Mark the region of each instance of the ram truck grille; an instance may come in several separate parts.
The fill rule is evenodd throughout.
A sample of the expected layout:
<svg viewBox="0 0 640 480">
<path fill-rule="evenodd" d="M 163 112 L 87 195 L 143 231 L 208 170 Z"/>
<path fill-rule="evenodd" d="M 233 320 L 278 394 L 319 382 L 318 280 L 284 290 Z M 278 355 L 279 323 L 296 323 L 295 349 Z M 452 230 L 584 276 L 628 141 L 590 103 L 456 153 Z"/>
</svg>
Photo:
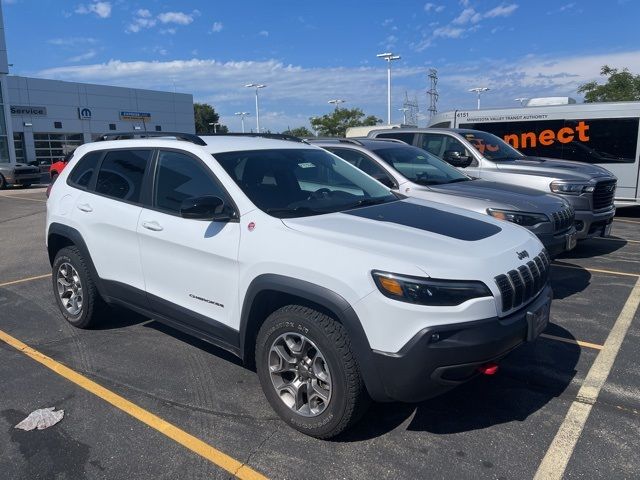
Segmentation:
<svg viewBox="0 0 640 480">
<path fill-rule="evenodd" d="M 617 182 L 616 180 L 605 180 L 597 183 L 593 193 L 593 210 L 602 210 L 607 209 L 613 206 Z"/>
</svg>

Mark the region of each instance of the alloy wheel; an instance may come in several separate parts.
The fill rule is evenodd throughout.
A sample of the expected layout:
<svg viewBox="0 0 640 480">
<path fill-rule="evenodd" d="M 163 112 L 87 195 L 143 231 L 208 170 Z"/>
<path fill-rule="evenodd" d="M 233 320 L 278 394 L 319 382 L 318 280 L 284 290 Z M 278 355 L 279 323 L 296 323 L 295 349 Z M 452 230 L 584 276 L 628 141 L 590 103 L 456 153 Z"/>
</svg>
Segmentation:
<svg viewBox="0 0 640 480">
<path fill-rule="evenodd" d="M 59 298 L 63 306 L 70 315 L 75 316 L 79 315 L 82 311 L 83 301 L 83 293 L 82 284 L 78 273 L 74 267 L 69 263 L 65 262 L 60 265 L 57 272 L 57 276 L 56 280 Z"/>
</svg>

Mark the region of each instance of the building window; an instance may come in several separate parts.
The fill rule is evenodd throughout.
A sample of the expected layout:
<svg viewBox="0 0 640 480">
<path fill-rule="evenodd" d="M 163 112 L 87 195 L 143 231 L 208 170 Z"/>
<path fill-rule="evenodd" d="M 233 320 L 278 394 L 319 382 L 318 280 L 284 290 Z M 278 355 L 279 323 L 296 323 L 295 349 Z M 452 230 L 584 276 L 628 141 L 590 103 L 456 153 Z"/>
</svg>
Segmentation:
<svg viewBox="0 0 640 480">
<path fill-rule="evenodd" d="M 109 126 L 109 130 L 111 131 L 115 131 L 116 129 L 116 124 L 114 123 L 110 123 Z"/>
<path fill-rule="evenodd" d="M 74 150 L 83 143 L 83 133 L 70 134 L 48 133 L 34 133 L 34 140 L 36 156 L 36 160 L 39 165 L 48 165 L 62 158 L 66 155 Z"/>
<path fill-rule="evenodd" d="M 20 132 L 14 132 L 13 136 L 14 142 L 14 146 L 16 158 L 16 163 L 26 163 L 26 160 L 24 146 L 24 133 Z"/>
<path fill-rule="evenodd" d="M 54 128 L 59 129 L 63 128 L 62 127 L 62 122 L 58 121 L 55 121 L 54 124 Z"/>
<path fill-rule="evenodd" d="M 162 129 L 160 125 L 156 125 L 155 127 L 155 131 L 159 132 L 163 130 Z"/>
</svg>

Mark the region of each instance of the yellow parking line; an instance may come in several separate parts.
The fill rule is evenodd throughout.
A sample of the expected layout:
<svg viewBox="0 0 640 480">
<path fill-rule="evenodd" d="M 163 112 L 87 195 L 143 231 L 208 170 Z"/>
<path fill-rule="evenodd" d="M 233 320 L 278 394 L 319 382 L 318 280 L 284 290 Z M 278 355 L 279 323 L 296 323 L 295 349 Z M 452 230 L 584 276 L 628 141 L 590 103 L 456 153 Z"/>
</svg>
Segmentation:
<svg viewBox="0 0 640 480">
<path fill-rule="evenodd" d="M 623 219 L 615 218 L 614 221 L 618 222 L 629 223 L 636 224 L 640 224 L 640 221 L 627 220 Z"/>
<path fill-rule="evenodd" d="M 595 273 L 609 274 L 613 275 L 628 276 L 637 278 L 640 277 L 640 274 L 631 273 L 608 270 L 588 268 L 573 265 L 569 265 L 557 262 L 554 262 L 552 265 L 554 266 L 573 269 L 584 270 Z"/>
<path fill-rule="evenodd" d="M 582 347 L 592 348 L 593 349 L 600 350 L 604 347 L 601 345 L 577 340 L 543 333 L 539 336 L 541 337 L 552 340 L 578 345 Z"/>
<path fill-rule="evenodd" d="M 0 283 L 0 287 L 3 287 L 22 283 L 34 280 L 36 280 L 50 277 L 52 275 L 50 274 L 45 274 L 43 275 L 29 277 L 16 280 L 3 283 Z"/>
<path fill-rule="evenodd" d="M 0 339 L 14 348 L 63 377 L 107 402 L 197 454 L 225 470 L 239 479 L 254 480 L 266 480 L 266 477 L 252 469 L 243 463 L 229 456 L 181 429 L 131 402 L 82 375 L 23 343 L 19 340 L 0 330 Z"/>
<path fill-rule="evenodd" d="M 561 480 L 564 476 L 567 467 L 593 407 L 597 401 L 601 390 L 607 380 L 626 335 L 640 304 L 640 277 L 632 290 L 609 334 L 602 348 L 588 372 L 576 396 L 535 474 L 534 480 Z"/>
</svg>

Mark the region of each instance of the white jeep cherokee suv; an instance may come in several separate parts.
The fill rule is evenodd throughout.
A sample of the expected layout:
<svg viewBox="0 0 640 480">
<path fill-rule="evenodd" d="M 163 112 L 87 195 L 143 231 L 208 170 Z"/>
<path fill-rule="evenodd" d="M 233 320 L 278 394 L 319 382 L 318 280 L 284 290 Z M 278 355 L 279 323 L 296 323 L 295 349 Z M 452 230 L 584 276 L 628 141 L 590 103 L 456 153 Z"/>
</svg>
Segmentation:
<svg viewBox="0 0 640 480">
<path fill-rule="evenodd" d="M 255 366 L 268 402 L 288 424 L 309 435 L 326 438 L 336 435 L 358 420 L 369 398 L 378 401 L 418 401 L 441 393 L 475 376 L 523 342 L 534 340 L 547 325 L 551 298 L 548 255 L 536 237 L 524 228 L 454 207 L 401 197 L 348 163 L 317 147 L 288 139 L 229 136 L 197 137 L 193 135 L 162 133 L 170 138 L 136 138 L 101 141 L 80 146 L 51 190 L 47 206 L 47 247 L 53 271 L 53 289 L 61 312 L 71 324 L 84 329 L 93 325 L 114 305 L 121 305 L 222 347 Z"/>
</svg>

